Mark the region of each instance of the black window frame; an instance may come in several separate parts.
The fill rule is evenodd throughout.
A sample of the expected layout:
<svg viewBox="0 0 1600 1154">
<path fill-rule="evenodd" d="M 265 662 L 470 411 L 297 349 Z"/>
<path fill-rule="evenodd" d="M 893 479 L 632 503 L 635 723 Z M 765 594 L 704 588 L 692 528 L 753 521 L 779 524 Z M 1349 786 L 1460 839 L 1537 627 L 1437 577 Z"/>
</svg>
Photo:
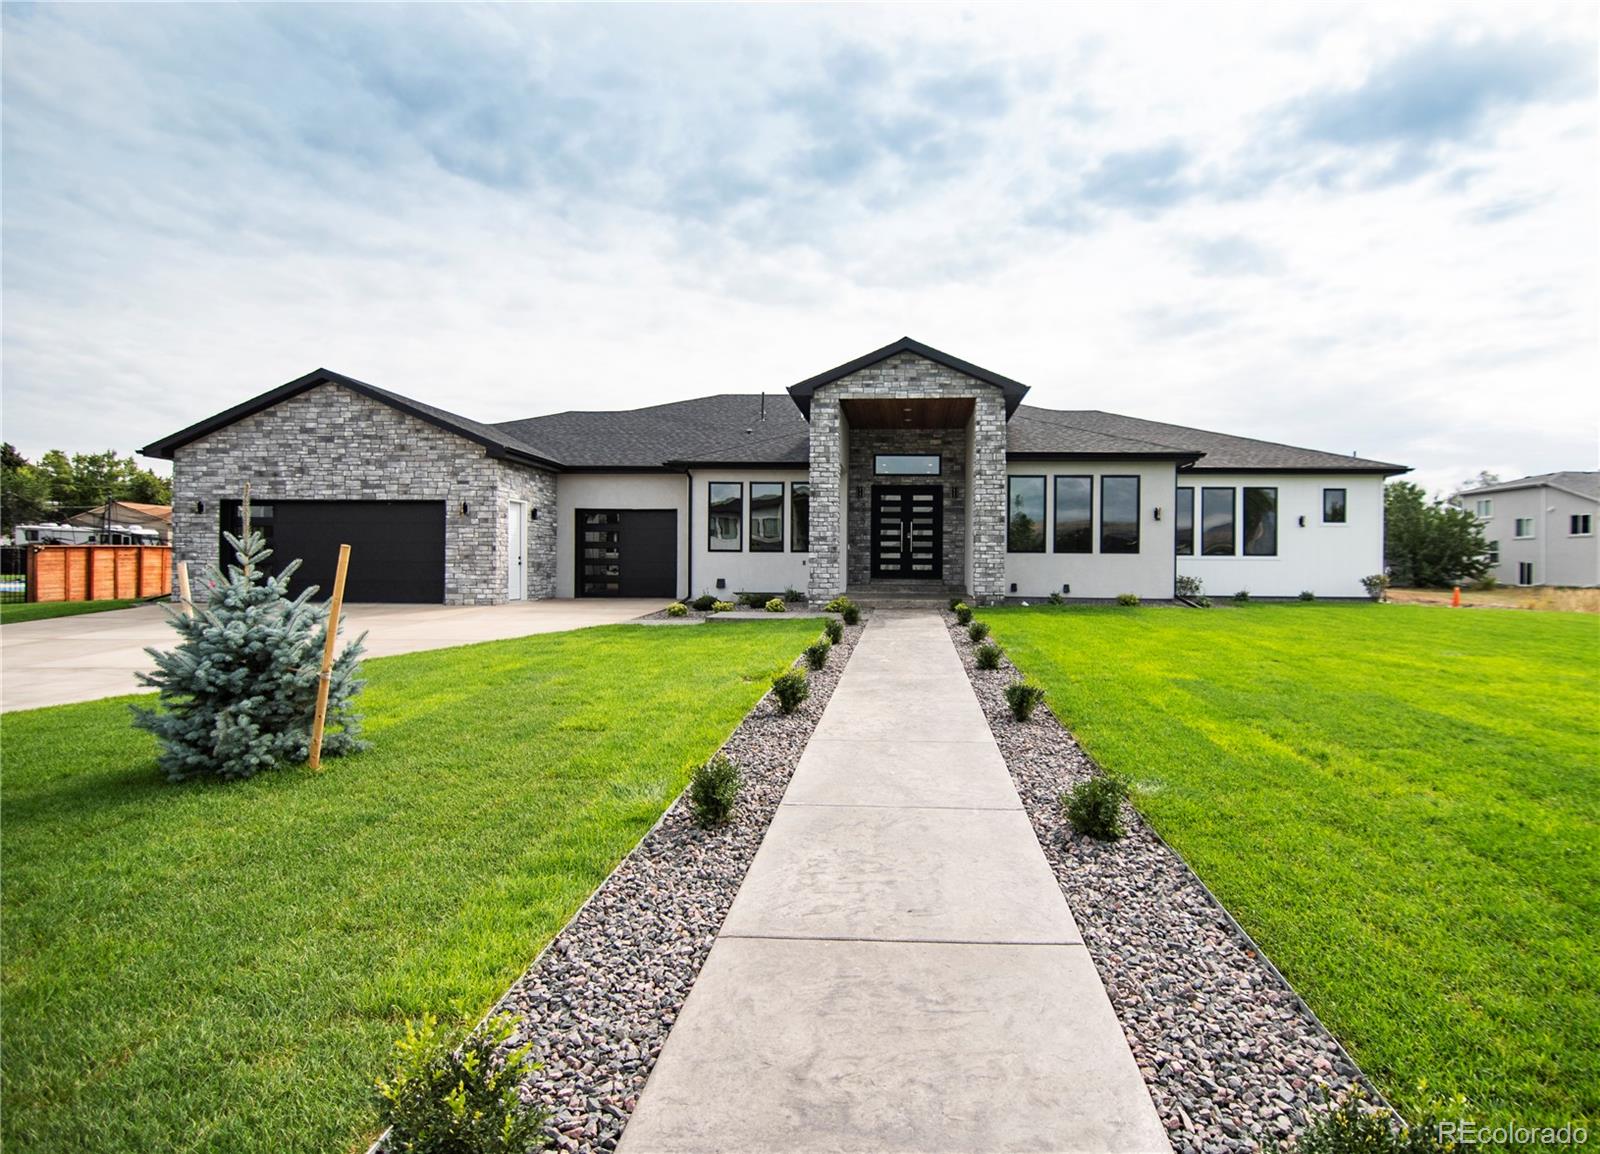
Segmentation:
<svg viewBox="0 0 1600 1154">
<path fill-rule="evenodd" d="M 1279 529 L 1279 486 L 1242 486 L 1240 500 L 1240 535 L 1241 555 L 1248 557 L 1278 557 Z M 1253 547 L 1249 521 L 1250 497 L 1251 493 L 1271 493 L 1271 506 L 1267 516 L 1270 520 L 1271 534 L 1269 551 Z"/>
<path fill-rule="evenodd" d="M 1534 584 L 1534 567 L 1532 562 L 1528 561 L 1523 561 L 1518 563 L 1519 567 L 1517 584 L 1520 586 L 1530 586 Z"/>
<path fill-rule="evenodd" d="M 785 551 L 786 536 L 785 523 L 785 508 L 787 501 L 787 487 L 784 481 L 751 481 L 748 486 L 749 490 L 748 507 L 745 514 L 748 543 L 748 551 L 752 553 L 781 553 Z M 756 502 L 755 490 L 759 487 L 777 487 L 777 509 L 779 532 L 776 544 L 758 544 L 755 530 Z"/>
<path fill-rule="evenodd" d="M 943 453 L 875 453 L 873 475 L 877 477 L 943 477 Z M 880 468 L 880 462 L 887 458 L 906 458 L 931 459 L 937 464 L 934 472 L 926 472 L 886 471 Z"/>
<path fill-rule="evenodd" d="M 1486 554 L 1489 564 L 1497 566 L 1500 562 L 1500 544 L 1497 538 L 1486 543 Z"/>
<path fill-rule="evenodd" d="M 1053 476 L 1049 496 L 1055 502 L 1049 518 L 1051 526 L 1051 545 L 1053 553 L 1067 555 L 1092 555 L 1095 551 L 1095 518 L 1096 506 L 1094 474 L 1058 474 Z M 1088 512 L 1084 522 L 1085 548 L 1064 547 L 1061 523 L 1061 511 L 1062 505 L 1060 488 L 1063 481 L 1083 482 L 1088 499 Z"/>
<path fill-rule="evenodd" d="M 1179 486 L 1175 489 L 1174 512 L 1174 536 L 1175 556 L 1194 556 L 1196 547 L 1195 503 L 1195 486 Z M 1184 504 L 1187 503 L 1187 548 L 1184 547 Z"/>
<path fill-rule="evenodd" d="M 1221 556 L 1232 557 L 1238 555 L 1237 541 L 1238 531 L 1238 495 L 1236 486 L 1202 486 L 1201 491 L 1201 501 L 1199 527 L 1200 541 L 1200 556 Z M 1226 493 L 1228 498 L 1229 536 L 1226 550 L 1213 550 L 1208 543 L 1206 527 L 1208 496 L 1214 493 Z"/>
<path fill-rule="evenodd" d="M 1142 550 L 1142 477 L 1137 474 L 1102 474 L 1100 478 L 1099 551 L 1100 555 L 1138 555 Z M 1133 484 L 1134 513 L 1132 521 L 1132 548 L 1108 548 L 1106 513 L 1108 502 L 1106 491 L 1107 482 L 1132 480 Z"/>
<path fill-rule="evenodd" d="M 1592 523 L 1592 514 L 1569 514 L 1569 536 L 1593 536 Z"/>
<path fill-rule="evenodd" d="M 1322 524 L 1348 524 L 1348 488 L 1334 487 L 1324 487 L 1322 491 Z M 1338 513 L 1337 517 L 1329 517 L 1329 494 L 1339 493 Z"/>
<path fill-rule="evenodd" d="M 1049 538 L 1046 529 L 1050 517 L 1048 476 L 1044 474 L 1008 474 L 1006 505 L 1007 512 L 1006 527 L 1007 554 L 1046 554 Z M 1038 527 L 1038 548 L 1015 548 L 1013 543 L 1012 522 L 1012 504 L 1013 484 L 1019 481 L 1037 481 L 1039 486 L 1042 514 Z"/>
<path fill-rule="evenodd" d="M 791 552 L 810 552 L 809 539 L 809 503 L 810 499 L 809 481 L 797 481 L 789 483 L 789 539 Z M 799 512 L 799 502 L 802 498 L 802 490 L 804 503 L 803 534 L 797 531 L 802 522 Z M 801 536 L 805 537 L 802 544 Z"/>
<path fill-rule="evenodd" d="M 707 552 L 725 553 L 744 552 L 744 508 L 744 483 L 740 481 L 707 480 L 708 501 L 707 506 Z M 728 486 L 737 490 L 738 510 L 734 519 L 739 528 L 739 534 L 733 545 L 719 544 L 719 540 L 713 533 L 715 522 L 715 506 L 714 489 L 719 486 Z"/>
</svg>

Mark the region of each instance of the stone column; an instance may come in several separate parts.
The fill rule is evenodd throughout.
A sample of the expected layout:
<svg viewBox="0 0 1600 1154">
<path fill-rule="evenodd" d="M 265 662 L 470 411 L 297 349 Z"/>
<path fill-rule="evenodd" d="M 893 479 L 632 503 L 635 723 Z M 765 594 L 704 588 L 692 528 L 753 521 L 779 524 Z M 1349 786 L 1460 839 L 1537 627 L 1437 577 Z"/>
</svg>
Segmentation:
<svg viewBox="0 0 1600 1154">
<path fill-rule="evenodd" d="M 846 505 L 841 485 L 842 451 L 842 415 L 838 399 L 816 394 L 810 405 L 810 537 L 811 553 L 807 596 L 815 603 L 824 603 L 841 593 L 844 586 L 843 536 L 841 523 Z"/>
<path fill-rule="evenodd" d="M 998 390 L 987 390 L 976 397 L 972 431 L 971 490 L 969 500 L 971 524 L 971 592 L 980 604 L 996 603 L 1006 595 L 1005 575 L 1007 518 L 1006 421 L 1003 397 Z"/>
</svg>

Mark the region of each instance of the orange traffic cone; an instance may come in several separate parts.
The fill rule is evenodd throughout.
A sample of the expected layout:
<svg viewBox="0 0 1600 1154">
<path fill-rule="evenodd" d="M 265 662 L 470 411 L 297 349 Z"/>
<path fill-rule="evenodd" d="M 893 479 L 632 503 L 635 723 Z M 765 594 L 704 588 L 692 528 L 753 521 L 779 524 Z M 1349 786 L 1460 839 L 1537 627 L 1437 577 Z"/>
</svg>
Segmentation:
<svg viewBox="0 0 1600 1154">
<path fill-rule="evenodd" d="M 1461 590 L 1459 586 L 1455 586 L 1453 589 L 1452 601 L 1451 603 L 1452 607 L 1460 607 L 1461 603 Z"/>
</svg>

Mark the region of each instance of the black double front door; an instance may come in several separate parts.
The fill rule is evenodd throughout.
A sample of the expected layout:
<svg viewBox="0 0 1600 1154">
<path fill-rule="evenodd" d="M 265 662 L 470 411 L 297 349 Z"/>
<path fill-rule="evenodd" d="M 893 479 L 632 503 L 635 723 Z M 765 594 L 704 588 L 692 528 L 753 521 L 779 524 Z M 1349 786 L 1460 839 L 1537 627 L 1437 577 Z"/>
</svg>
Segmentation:
<svg viewBox="0 0 1600 1154">
<path fill-rule="evenodd" d="M 872 578 L 877 579 L 942 579 L 942 488 L 938 486 L 874 486 L 872 494 Z"/>
</svg>

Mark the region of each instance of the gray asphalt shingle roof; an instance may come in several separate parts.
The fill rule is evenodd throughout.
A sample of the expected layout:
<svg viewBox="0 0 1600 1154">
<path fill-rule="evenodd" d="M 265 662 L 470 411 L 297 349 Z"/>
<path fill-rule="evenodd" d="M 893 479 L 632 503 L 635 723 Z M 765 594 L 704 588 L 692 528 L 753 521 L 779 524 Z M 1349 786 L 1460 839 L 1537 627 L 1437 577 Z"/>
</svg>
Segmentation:
<svg viewBox="0 0 1600 1154">
<path fill-rule="evenodd" d="M 1460 496 L 1485 494 L 1541 486 L 1550 486 L 1600 501 L 1600 471 L 1557 471 L 1500 482 L 1491 485 L 1462 490 Z"/>
</svg>

